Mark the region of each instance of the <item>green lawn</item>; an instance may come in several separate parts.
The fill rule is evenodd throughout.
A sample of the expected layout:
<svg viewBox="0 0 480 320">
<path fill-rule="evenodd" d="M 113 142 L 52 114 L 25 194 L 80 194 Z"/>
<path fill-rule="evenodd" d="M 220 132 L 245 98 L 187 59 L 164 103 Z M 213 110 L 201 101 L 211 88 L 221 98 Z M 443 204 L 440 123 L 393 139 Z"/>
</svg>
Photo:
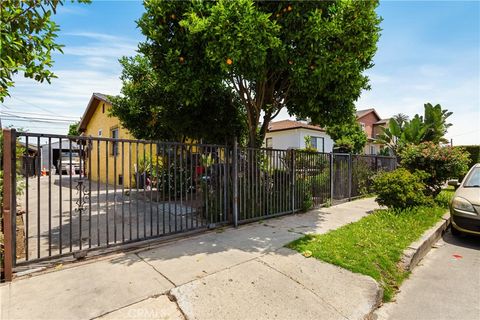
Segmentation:
<svg viewBox="0 0 480 320">
<path fill-rule="evenodd" d="M 384 289 L 384 301 L 390 301 L 403 280 L 408 276 L 408 272 L 400 270 L 397 266 L 403 251 L 441 218 L 446 211 L 445 205 L 453 194 L 453 190 L 444 190 L 437 200 L 440 206 L 432 207 L 420 207 L 397 212 L 390 210 L 378 210 L 356 222 L 347 225 L 322 235 L 308 235 L 291 243 L 288 247 L 298 251 L 306 256 L 311 256 L 329 263 L 337 265 L 354 272 L 369 275 L 380 283 Z"/>
</svg>

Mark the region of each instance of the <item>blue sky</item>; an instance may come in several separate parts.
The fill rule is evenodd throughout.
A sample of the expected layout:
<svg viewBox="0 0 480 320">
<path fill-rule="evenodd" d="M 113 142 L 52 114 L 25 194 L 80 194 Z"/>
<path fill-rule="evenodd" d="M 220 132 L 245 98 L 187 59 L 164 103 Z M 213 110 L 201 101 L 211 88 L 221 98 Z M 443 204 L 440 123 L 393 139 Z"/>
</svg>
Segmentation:
<svg viewBox="0 0 480 320">
<path fill-rule="evenodd" d="M 366 72 L 370 76 L 372 89 L 363 93 L 356 105 L 358 109 L 375 107 L 380 115 L 385 118 L 400 112 L 412 116 L 417 113 L 422 113 L 424 102 L 439 103 L 454 113 L 450 119 L 453 125 L 446 137 L 453 138 L 454 144 L 480 144 L 480 1 L 382 1 L 377 11 L 384 19 L 381 25 L 383 30 L 374 61 L 376 66 Z M 121 70 L 117 59 L 124 55 L 133 55 L 137 45 L 143 38 L 135 23 L 144 10 L 140 1 L 94 1 L 91 5 L 67 4 L 59 10 L 55 19 L 61 26 L 58 42 L 65 45 L 64 54 L 55 54 L 55 65 L 53 69 L 59 78 L 53 80 L 51 85 L 38 83 L 18 76 L 16 86 L 11 92 L 12 98 L 7 98 L 1 107 L 1 111 L 27 115 L 34 114 L 45 114 L 47 118 L 64 119 L 78 119 L 83 112 L 93 91 L 111 94 L 119 93 L 121 85 L 119 78 Z M 22 127 L 34 132 L 66 133 L 67 124 L 16 122 L 3 120 L 3 124 Z M 287 112 L 282 112 L 278 119 L 288 118 Z"/>
</svg>

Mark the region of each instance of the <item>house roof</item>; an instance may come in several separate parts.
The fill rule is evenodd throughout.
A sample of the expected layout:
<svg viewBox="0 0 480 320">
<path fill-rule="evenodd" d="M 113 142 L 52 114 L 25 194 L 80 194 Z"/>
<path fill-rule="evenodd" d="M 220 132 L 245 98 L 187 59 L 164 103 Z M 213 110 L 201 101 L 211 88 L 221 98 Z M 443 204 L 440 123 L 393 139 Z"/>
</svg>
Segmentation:
<svg viewBox="0 0 480 320">
<path fill-rule="evenodd" d="M 356 113 L 357 120 L 364 117 L 365 116 L 373 112 L 375 116 L 376 116 L 379 121 L 381 118 L 378 114 L 374 108 L 369 108 L 371 109 L 357 110 Z"/>
<path fill-rule="evenodd" d="M 81 132 L 85 131 L 87 126 L 93 115 L 99 103 L 103 101 L 104 102 L 111 103 L 108 98 L 109 97 L 105 94 L 99 93 L 93 93 L 79 124 L 79 131 Z"/>
<path fill-rule="evenodd" d="M 382 119 L 374 123 L 374 125 L 380 125 L 385 124 L 389 122 L 390 118 L 386 119 Z"/>
<path fill-rule="evenodd" d="M 301 128 L 313 130 L 318 131 L 325 131 L 324 129 L 319 126 L 308 124 L 300 121 L 286 120 L 280 120 L 282 121 L 270 122 L 268 129 L 268 132 L 291 130 Z"/>
<path fill-rule="evenodd" d="M 27 148 L 28 148 L 29 151 L 32 151 L 37 152 L 38 151 L 37 146 L 34 145 L 29 143 L 27 147 L 27 144 L 24 142 L 20 141 L 18 142 L 22 147 Z"/>
</svg>

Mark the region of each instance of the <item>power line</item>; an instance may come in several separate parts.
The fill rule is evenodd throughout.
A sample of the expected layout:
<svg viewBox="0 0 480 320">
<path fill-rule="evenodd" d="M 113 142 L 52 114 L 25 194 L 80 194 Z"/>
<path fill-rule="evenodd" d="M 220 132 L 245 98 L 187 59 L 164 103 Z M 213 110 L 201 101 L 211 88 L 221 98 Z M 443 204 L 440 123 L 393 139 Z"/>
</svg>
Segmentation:
<svg viewBox="0 0 480 320">
<path fill-rule="evenodd" d="M 18 116 L 22 117 L 24 114 L 27 115 L 42 116 L 47 117 L 51 117 L 51 115 L 41 114 L 43 113 L 37 113 L 23 112 L 20 114 L 15 113 L 13 112 L 1 111 L 2 114 L 4 114 L 12 116 Z M 55 118 L 65 118 L 60 120 L 66 120 L 79 121 L 79 118 L 78 118 L 71 116 L 59 116 Z M 48 119 L 52 119 L 50 118 L 45 118 Z"/>
<path fill-rule="evenodd" d="M 17 100 L 21 101 L 34 107 L 47 112 L 51 114 L 51 115 L 55 115 L 56 117 L 56 114 L 45 108 L 39 106 L 27 101 L 17 97 L 13 96 L 10 96 L 13 98 Z"/>
<path fill-rule="evenodd" d="M 2 120 L 17 121 L 31 122 L 33 123 L 37 122 L 38 123 L 58 123 L 58 124 L 62 123 L 67 124 L 71 124 L 76 123 L 76 121 L 62 120 L 45 119 L 39 118 L 38 119 L 32 118 L 18 117 L 8 116 L 6 117 L 2 117 Z"/>
</svg>

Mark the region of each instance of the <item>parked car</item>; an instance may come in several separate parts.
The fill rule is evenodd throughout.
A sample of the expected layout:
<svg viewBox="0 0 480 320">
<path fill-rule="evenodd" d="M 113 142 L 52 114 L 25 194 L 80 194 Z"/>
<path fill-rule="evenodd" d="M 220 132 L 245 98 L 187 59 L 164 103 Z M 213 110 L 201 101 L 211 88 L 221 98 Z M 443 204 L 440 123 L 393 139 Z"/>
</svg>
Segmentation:
<svg viewBox="0 0 480 320">
<path fill-rule="evenodd" d="M 476 163 L 469 171 L 461 183 L 456 180 L 449 182 L 450 185 L 454 185 L 457 189 L 450 205 L 450 210 L 452 226 L 451 230 L 453 235 L 458 235 L 462 233 L 466 233 L 480 235 L 480 163 Z"/>
</svg>

